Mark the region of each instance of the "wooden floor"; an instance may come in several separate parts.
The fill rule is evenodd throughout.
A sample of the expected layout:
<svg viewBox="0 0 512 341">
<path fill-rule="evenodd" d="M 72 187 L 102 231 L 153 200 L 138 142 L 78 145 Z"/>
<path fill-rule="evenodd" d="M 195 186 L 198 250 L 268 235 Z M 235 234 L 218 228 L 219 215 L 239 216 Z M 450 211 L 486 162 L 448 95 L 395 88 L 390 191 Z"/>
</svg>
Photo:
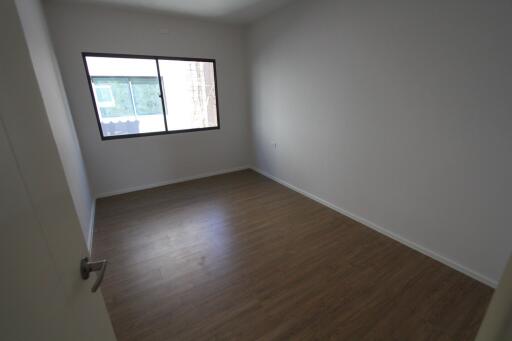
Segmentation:
<svg viewBox="0 0 512 341">
<path fill-rule="evenodd" d="M 288 339 L 389 340 L 473 340 L 492 293 L 490 288 L 252 171 L 234 173 L 98 200 L 94 241 L 93 258 L 107 258 L 110 262 L 102 289 L 118 340 L 254 340 Z"/>
</svg>

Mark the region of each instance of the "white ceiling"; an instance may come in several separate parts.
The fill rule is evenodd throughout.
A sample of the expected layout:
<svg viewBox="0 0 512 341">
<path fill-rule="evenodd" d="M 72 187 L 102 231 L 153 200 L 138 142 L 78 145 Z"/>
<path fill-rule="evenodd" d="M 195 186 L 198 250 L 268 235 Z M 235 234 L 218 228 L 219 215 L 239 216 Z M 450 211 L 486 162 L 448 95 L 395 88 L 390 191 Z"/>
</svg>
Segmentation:
<svg viewBox="0 0 512 341">
<path fill-rule="evenodd" d="M 91 3 L 113 5 L 120 7 L 157 11 L 203 17 L 238 23 L 246 23 L 258 18 L 294 0 L 57 0 L 61 2 L 78 3 Z"/>
</svg>

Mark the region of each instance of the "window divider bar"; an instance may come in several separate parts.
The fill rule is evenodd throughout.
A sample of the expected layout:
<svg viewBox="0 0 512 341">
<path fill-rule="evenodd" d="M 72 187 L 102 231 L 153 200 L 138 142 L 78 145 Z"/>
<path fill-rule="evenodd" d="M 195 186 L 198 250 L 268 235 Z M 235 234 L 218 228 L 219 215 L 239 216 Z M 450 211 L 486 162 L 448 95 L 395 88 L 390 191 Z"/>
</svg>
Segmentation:
<svg viewBox="0 0 512 341">
<path fill-rule="evenodd" d="M 159 65 L 159 61 L 156 57 L 154 60 L 155 60 L 157 69 L 158 83 L 159 81 L 160 96 L 162 107 L 164 119 L 165 129 L 166 132 L 169 132 L 167 121 L 166 109 L 165 105 L 163 89 L 162 81 L 160 71 Z"/>
</svg>

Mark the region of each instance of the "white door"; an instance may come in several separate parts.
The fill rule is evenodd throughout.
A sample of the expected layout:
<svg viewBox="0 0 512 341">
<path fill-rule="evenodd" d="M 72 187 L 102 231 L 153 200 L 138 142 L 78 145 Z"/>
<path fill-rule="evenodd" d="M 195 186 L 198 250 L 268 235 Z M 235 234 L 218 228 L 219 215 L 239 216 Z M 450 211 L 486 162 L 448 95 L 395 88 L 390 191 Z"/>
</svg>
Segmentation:
<svg viewBox="0 0 512 341">
<path fill-rule="evenodd" d="M 88 280 L 82 280 L 79 269 L 80 260 L 88 254 L 63 169 L 51 131 L 14 4 L 10 1 L 1 1 L 0 40 L 3 46 L 0 50 L 0 258 L 2 266 L 0 277 L 0 340 L 62 340 L 71 341 L 80 340 L 109 341 L 115 338 L 101 292 L 91 293 L 94 275 Z"/>
</svg>

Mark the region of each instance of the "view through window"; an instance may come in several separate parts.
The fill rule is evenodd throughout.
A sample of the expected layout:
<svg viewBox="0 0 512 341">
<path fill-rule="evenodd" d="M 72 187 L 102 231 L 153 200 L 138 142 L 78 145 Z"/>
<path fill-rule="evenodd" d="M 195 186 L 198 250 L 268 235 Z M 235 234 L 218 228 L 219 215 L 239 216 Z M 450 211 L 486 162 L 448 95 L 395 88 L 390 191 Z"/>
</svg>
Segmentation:
<svg viewBox="0 0 512 341">
<path fill-rule="evenodd" d="M 141 56 L 123 56 L 83 53 L 84 60 L 96 114 L 102 138 L 107 139 L 212 129 L 219 129 L 215 71 L 215 61 L 206 59 L 187 59 Z"/>
</svg>

